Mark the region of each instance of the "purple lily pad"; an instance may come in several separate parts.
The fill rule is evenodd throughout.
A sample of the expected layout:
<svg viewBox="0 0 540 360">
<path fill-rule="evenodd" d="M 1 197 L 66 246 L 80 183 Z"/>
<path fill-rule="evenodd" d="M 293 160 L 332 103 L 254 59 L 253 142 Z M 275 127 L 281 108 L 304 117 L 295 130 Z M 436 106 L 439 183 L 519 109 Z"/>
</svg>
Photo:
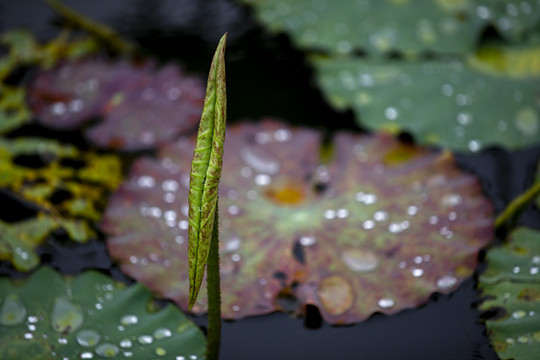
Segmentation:
<svg viewBox="0 0 540 360">
<path fill-rule="evenodd" d="M 361 321 L 375 312 L 390 314 L 425 303 L 433 292 L 447 293 L 455 289 L 476 268 L 478 251 L 492 240 L 492 206 L 483 196 L 476 177 L 459 171 L 450 152 L 440 153 L 400 142 L 388 134 L 364 135 L 343 132 L 335 135 L 332 159 L 326 163 L 319 159 L 321 135 L 314 130 L 290 127 L 281 122 L 267 120 L 260 123 L 231 126 L 227 131 L 220 194 L 220 239 L 223 317 L 235 319 L 280 310 L 284 299 L 296 299 L 300 314 L 307 304 L 316 305 L 327 323 L 343 324 Z M 143 158 L 135 162 L 131 175 L 111 199 L 102 224 L 103 230 L 109 235 L 108 246 L 112 256 L 128 274 L 186 309 L 188 301 L 187 218 L 187 200 L 190 165 L 195 138 L 184 139 L 162 147 L 157 159 Z M 193 310 L 197 314 L 206 311 L 206 293 L 202 291 Z"/>
<path fill-rule="evenodd" d="M 158 69 L 151 63 L 136 64 L 128 61 L 111 62 L 103 59 L 93 59 L 64 62 L 52 70 L 40 72 L 30 86 L 28 103 L 37 115 L 37 121 L 49 126 L 60 129 L 74 129 L 98 116 L 103 116 L 103 122 L 88 129 L 85 134 L 92 142 L 100 146 L 134 150 L 154 147 L 171 139 L 181 133 L 191 130 L 199 119 L 204 99 L 204 84 L 199 78 L 188 76 L 177 66 L 172 64 Z"/>
</svg>

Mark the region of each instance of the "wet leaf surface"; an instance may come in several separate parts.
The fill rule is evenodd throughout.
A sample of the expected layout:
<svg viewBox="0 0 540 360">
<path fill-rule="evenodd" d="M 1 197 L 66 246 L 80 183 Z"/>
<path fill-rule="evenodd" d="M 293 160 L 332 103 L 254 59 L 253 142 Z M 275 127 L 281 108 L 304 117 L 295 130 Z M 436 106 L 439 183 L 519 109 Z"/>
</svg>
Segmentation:
<svg viewBox="0 0 540 360">
<path fill-rule="evenodd" d="M 100 146 L 130 150 L 137 150 L 151 148 L 172 139 L 180 133 L 192 130 L 200 116 L 204 97 L 204 83 L 198 78 L 186 75 L 180 67 L 173 64 L 158 68 L 152 63 L 137 64 L 127 61 L 111 62 L 104 59 L 95 58 L 63 63 L 50 71 L 41 72 L 32 83 L 29 89 L 29 104 L 37 116 L 37 121 L 57 129 L 74 129 L 99 116 L 103 117 L 103 121 L 85 131 L 90 141 Z"/>
<path fill-rule="evenodd" d="M 273 32 L 286 32 L 298 46 L 304 49 L 318 49 L 331 53 L 347 54 L 358 50 L 376 54 L 400 51 L 408 54 L 430 51 L 444 53 L 456 53 L 471 50 L 482 32 L 491 25 L 505 40 L 517 41 L 526 36 L 527 32 L 536 26 L 539 19 L 539 6 L 536 1 L 530 0 L 515 3 L 502 0 L 488 1 L 483 0 L 461 1 L 442 0 L 425 2 L 394 0 L 387 1 L 365 0 L 352 2 L 347 0 L 283 0 L 279 1 L 259 0 L 243 0 L 254 8 L 258 20 Z"/>
<path fill-rule="evenodd" d="M 108 154 L 98 154 L 91 152 L 82 152 L 73 146 L 61 144 L 53 140 L 37 138 L 21 138 L 13 140 L 0 138 L 0 187 L 14 198 L 35 210 L 38 214 L 31 219 L 10 223 L 0 222 L 1 233 L 0 238 L 0 259 L 12 261 L 16 269 L 26 271 L 36 266 L 39 262 L 34 250 L 52 231 L 62 228 L 67 234 L 69 239 L 79 242 L 84 242 L 96 235 L 92 225 L 100 219 L 109 193 L 116 188 L 122 179 L 121 166 L 118 157 Z"/>
<path fill-rule="evenodd" d="M 92 38 L 88 37 L 74 40 L 70 38 L 68 33 L 64 32 L 56 38 L 43 45 L 39 44 L 32 34 L 26 29 L 14 29 L 0 34 L 0 44 L 6 48 L 8 54 L 0 59 L 0 79 L 2 83 L 0 87 L 0 133 L 5 133 L 31 121 L 31 113 L 26 104 L 26 91 L 20 84 L 14 85 L 4 84 L 19 68 L 26 66 L 37 65 L 47 68 L 51 66 L 61 58 L 68 59 L 75 59 L 81 56 L 93 53 L 97 50 L 97 44 Z"/>
<path fill-rule="evenodd" d="M 507 243 L 500 247 L 495 247 L 488 252 L 487 257 L 488 267 L 485 272 L 480 278 L 479 286 L 485 299 L 481 306 L 481 310 L 501 309 L 502 316 L 487 320 L 488 334 L 495 349 L 501 359 L 513 359 L 517 360 L 534 359 L 540 351 L 540 253 L 540 231 L 527 228 L 519 228 L 510 235 Z"/>
<path fill-rule="evenodd" d="M 337 134 L 333 141 L 333 154 L 329 162 L 320 162 L 319 155 L 321 134 L 313 130 L 291 127 L 276 121 L 269 120 L 259 123 L 233 126 L 228 129 L 225 143 L 223 172 L 220 188 L 222 311 L 225 318 L 236 318 L 267 313 L 281 309 L 287 301 L 300 313 L 308 303 L 317 306 L 325 320 L 332 324 L 353 323 L 365 319 L 375 312 L 390 314 L 425 303 L 433 292 L 450 292 L 475 270 L 478 251 L 492 239 L 492 206 L 482 196 L 478 182 L 473 176 L 459 171 L 450 152 L 438 153 L 399 141 L 387 134 L 364 136 L 343 132 Z M 129 275 L 186 309 L 188 301 L 187 229 L 187 193 L 194 137 L 161 148 L 158 158 L 142 158 L 135 163 L 130 177 L 112 197 L 101 227 L 109 235 L 108 244 L 111 255 Z M 206 310 L 205 294 L 201 293 L 193 311 L 200 314 Z"/>
<path fill-rule="evenodd" d="M 141 284 L 127 286 L 115 282 L 97 271 L 89 271 L 75 277 L 64 278 L 50 268 L 42 267 L 25 281 L 11 282 L 6 278 L 0 279 L 0 356 L 4 359 L 49 359 L 53 357 L 75 359 L 110 358 L 119 356 L 137 359 L 162 358 L 189 359 L 203 359 L 205 344 L 204 337 L 200 330 L 177 309 L 171 305 L 150 312 L 148 306 L 152 299 L 151 293 Z"/>
<path fill-rule="evenodd" d="M 360 125 L 373 129 L 405 130 L 413 134 L 420 143 L 433 144 L 458 150 L 476 152 L 488 146 L 503 146 L 511 148 L 519 148 L 540 143 L 540 110 L 536 96 L 540 89 L 539 84 L 540 71 L 537 60 L 540 55 L 540 47 L 484 47 L 466 60 L 448 59 L 441 61 L 421 61 L 415 62 L 393 61 L 379 62 L 352 57 L 338 58 L 314 58 L 318 81 L 330 103 L 338 109 L 352 108 Z"/>
</svg>

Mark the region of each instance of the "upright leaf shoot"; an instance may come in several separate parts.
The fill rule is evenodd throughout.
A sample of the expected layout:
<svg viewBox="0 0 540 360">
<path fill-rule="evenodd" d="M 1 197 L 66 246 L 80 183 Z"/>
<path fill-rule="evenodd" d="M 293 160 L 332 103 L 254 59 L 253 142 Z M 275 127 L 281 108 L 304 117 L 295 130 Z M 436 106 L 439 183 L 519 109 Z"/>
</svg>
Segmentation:
<svg viewBox="0 0 540 360">
<path fill-rule="evenodd" d="M 189 310 L 193 306 L 198 295 L 203 278 L 208 257 L 214 224 L 215 213 L 217 209 L 218 187 L 221 175 L 226 119 L 226 92 L 225 63 L 224 59 L 227 33 L 220 40 L 212 61 L 207 84 L 206 96 L 193 157 L 190 177 L 189 200 L 189 246 L 188 250 L 189 262 L 189 278 L 190 282 L 189 299 Z"/>
</svg>

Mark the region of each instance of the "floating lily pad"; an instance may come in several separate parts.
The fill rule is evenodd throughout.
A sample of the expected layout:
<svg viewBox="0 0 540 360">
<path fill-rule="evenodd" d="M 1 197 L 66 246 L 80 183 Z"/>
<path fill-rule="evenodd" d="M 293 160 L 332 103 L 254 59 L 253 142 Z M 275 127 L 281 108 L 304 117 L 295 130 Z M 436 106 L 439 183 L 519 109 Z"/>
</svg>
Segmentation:
<svg viewBox="0 0 540 360">
<path fill-rule="evenodd" d="M 342 132 L 334 138 L 334 153 L 330 163 L 321 163 L 319 157 L 321 134 L 313 130 L 290 127 L 280 122 L 268 120 L 258 124 L 246 124 L 229 127 L 225 143 L 223 172 L 220 187 L 220 204 L 222 313 L 226 319 L 267 313 L 281 309 L 283 299 L 295 299 L 300 313 L 308 303 L 317 306 L 326 321 L 333 324 L 358 322 L 377 312 L 390 314 L 425 303 L 433 292 L 450 292 L 476 268 L 478 251 L 492 239 L 492 206 L 482 195 L 478 182 L 473 176 L 459 171 L 450 152 L 438 153 L 399 141 L 384 133 L 372 137 Z M 162 148 L 157 159 L 141 158 L 135 163 L 130 177 L 112 197 L 103 220 L 102 229 L 109 235 L 108 246 L 112 257 L 119 262 L 124 271 L 153 290 L 187 308 L 188 300 L 187 221 L 189 173 L 195 138 L 187 138 Z M 206 310 L 206 294 L 202 291 L 192 311 L 199 314 Z"/>
<path fill-rule="evenodd" d="M 126 287 L 97 272 L 89 271 L 75 277 L 63 278 L 51 269 L 44 267 L 33 273 L 27 281 L 14 283 L 5 278 L 0 279 L 0 357 L 4 359 L 83 359 L 124 357 L 135 359 L 169 358 L 178 359 L 204 359 L 205 340 L 201 331 L 176 308 L 171 305 L 153 312 L 147 311 L 152 295 L 141 283 Z"/>
<path fill-rule="evenodd" d="M 22 29 L 14 29 L 0 35 L 0 44 L 7 47 L 8 54 L 0 59 L 0 80 L 4 80 L 20 66 L 39 65 L 45 68 L 52 66 L 59 58 L 68 58 L 73 59 L 97 51 L 97 44 L 91 37 L 75 40 L 70 40 L 67 32 L 62 34 L 44 45 L 40 45 L 29 31 Z M 0 84 L 0 133 L 8 132 L 30 121 L 32 115 L 26 104 L 26 93 L 23 87 Z"/>
<path fill-rule="evenodd" d="M 500 308 L 504 310 L 504 315 L 496 319 L 487 319 L 488 334 L 497 353 L 501 359 L 513 359 L 517 360 L 536 359 L 540 351 L 540 231 L 526 228 L 519 228 L 511 234 L 508 241 L 504 246 L 491 249 L 487 255 L 488 268 L 480 278 L 479 286 L 487 300 L 483 302 L 480 308 L 485 311 L 494 308 Z"/>
<path fill-rule="evenodd" d="M 540 89 L 540 70 L 537 59 L 540 55 L 540 48 L 510 48 L 487 47 L 480 50 L 466 61 L 459 60 L 412 62 L 395 61 L 377 62 L 355 58 L 324 58 L 312 59 L 317 71 L 318 81 L 330 103 L 338 109 L 352 108 L 355 112 L 359 123 L 371 129 L 405 130 L 411 132 L 421 143 L 434 144 L 459 150 L 478 151 L 487 146 L 499 145 L 514 148 L 540 143 L 540 106 L 536 97 Z"/>
<path fill-rule="evenodd" d="M 507 40 L 516 41 L 524 37 L 525 33 L 536 26 L 540 17 L 540 8 L 537 1 L 529 0 L 514 3 L 503 0 L 488 1 L 482 0 L 456 1 L 447 0 L 425 1 L 391 0 L 387 1 L 369 0 L 350 1 L 346 0 L 243 0 L 254 7 L 257 18 L 272 31 L 288 33 L 299 47 L 306 49 L 320 49 L 327 52 L 344 54 L 359 50 L 375 53 L 387 53 L 395 50 L 410 53 L 429 51 L 448 53 L 466 52 L 473 49 L 483 30 L 491 25 Z"/>
<path fill-rule="evenodd" d="M 38 258 L 33 252 L 36 246 L 42 242 L 50 232 L 58 228 L 63 228 L 71 239 L 78 242 L 85 242 L 94 235 L 93 224 L 100 219 L 102 210 L 105 206 L 108 193 L 116 188 L 122 177 L 120 161 L 116 156 L 89 152 L 82 153 L 73 146 L 60 144 L 51 140 L 35 138 L 26 138 L 11 140 L 0 138 L 0 188 L 31 206 L 39 213 L 36 218 L 12 224 L 0 222 L 0 259 L 12 261 L 18 270 L 29 270 L 38 264 Z"/>
<path fill-rule="evenodd" d="M 91 141 L 100 146 L 134 150 L 154 147 L 161 143 L 171 140 L 180 133 L 191 130 L 199 119 L 204 99 L 204 85 L 199 78 L 188 76 L 177 66 L 169 65 L 158 69 L 150 63 L 138 64 L 129 61 L 111 62 L 101 59 L 88 59 L 75 62 L 65 62 L 52 70 L 41 72 L 29 87 L 29 104 L 37 116 L 38 121 L 48 126 L 60 129 L 74 129 L 98 116 L 103 116 L 103 122 L 91 128 L 85 133 Z"/>
</svg>

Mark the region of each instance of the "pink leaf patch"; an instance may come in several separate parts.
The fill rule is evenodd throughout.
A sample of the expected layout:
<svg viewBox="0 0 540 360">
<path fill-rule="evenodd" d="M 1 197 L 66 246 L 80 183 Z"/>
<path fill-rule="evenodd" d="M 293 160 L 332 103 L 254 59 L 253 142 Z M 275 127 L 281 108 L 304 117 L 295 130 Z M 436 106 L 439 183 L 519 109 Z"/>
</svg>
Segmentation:
<svg viewBox="0 0 540 360">
<path fill-rule="evenodd" d="M 120 148 L 126 150 L 136 150 L 154 147 L 172 139 L 180 133 L 192 130 L 200 116 L 204 98 L 204 85 L 201 79 L 185 75 L 177 65 L 168 65 L 158 69 L 151 63 L 137 64 L 126 61 L 113 63 L 102 59 L 88 59 L 80 61 L 63 63 L 51 71 L 41 71 L 29 88 L 29 104 L 37 115 L 37 121 L 54 128 L 63 129 L 74 129 L 100 115 L 104 121 L 87 130 L 86 135 L 94 143 L 102 147 Z"/>
<path fill-rule="evenodd" d="M 300 313 L 308 303 L 317 306 L 325 320 L 332 324 L 346 324 L 361 321 L 375 312 L 390 314 L 425 303 L 433 292 L 447 293 L 455 289 L 476 268 L 478 251 L 492 240 L 492 206 L 483 196 L 478 182 L 474 177 L 459 170 L 450 153 L 440 153 L 401 142 L 387 134 L 361 135 L 343 132 L 336 135 L 331 160 L 323 163 L 319 158 L 321 135 L 314 130 L 290 127 L 277 121 L 267 120 L 261 123 L 232 126 L 227 131 L 222 179 L 220 187 L 220 239 L 223 317 L 235 319 L 280 310 L 284 299 L 294 300 Z M 187 191 L 194 138 L 184 139 L 162 148 L 157 159 L 145 158 L 135 162 L 131 176 L 111 199 L 102 227 L 109 236 L 108 244 L 112 257 L 121 264 L 124 271 L 153 290 L 187 308 L 188 289 L 187 234 Z M 203 290 L 193 310 L 197 314 L 206 311 L 206 296 Z"/>
</svg>

